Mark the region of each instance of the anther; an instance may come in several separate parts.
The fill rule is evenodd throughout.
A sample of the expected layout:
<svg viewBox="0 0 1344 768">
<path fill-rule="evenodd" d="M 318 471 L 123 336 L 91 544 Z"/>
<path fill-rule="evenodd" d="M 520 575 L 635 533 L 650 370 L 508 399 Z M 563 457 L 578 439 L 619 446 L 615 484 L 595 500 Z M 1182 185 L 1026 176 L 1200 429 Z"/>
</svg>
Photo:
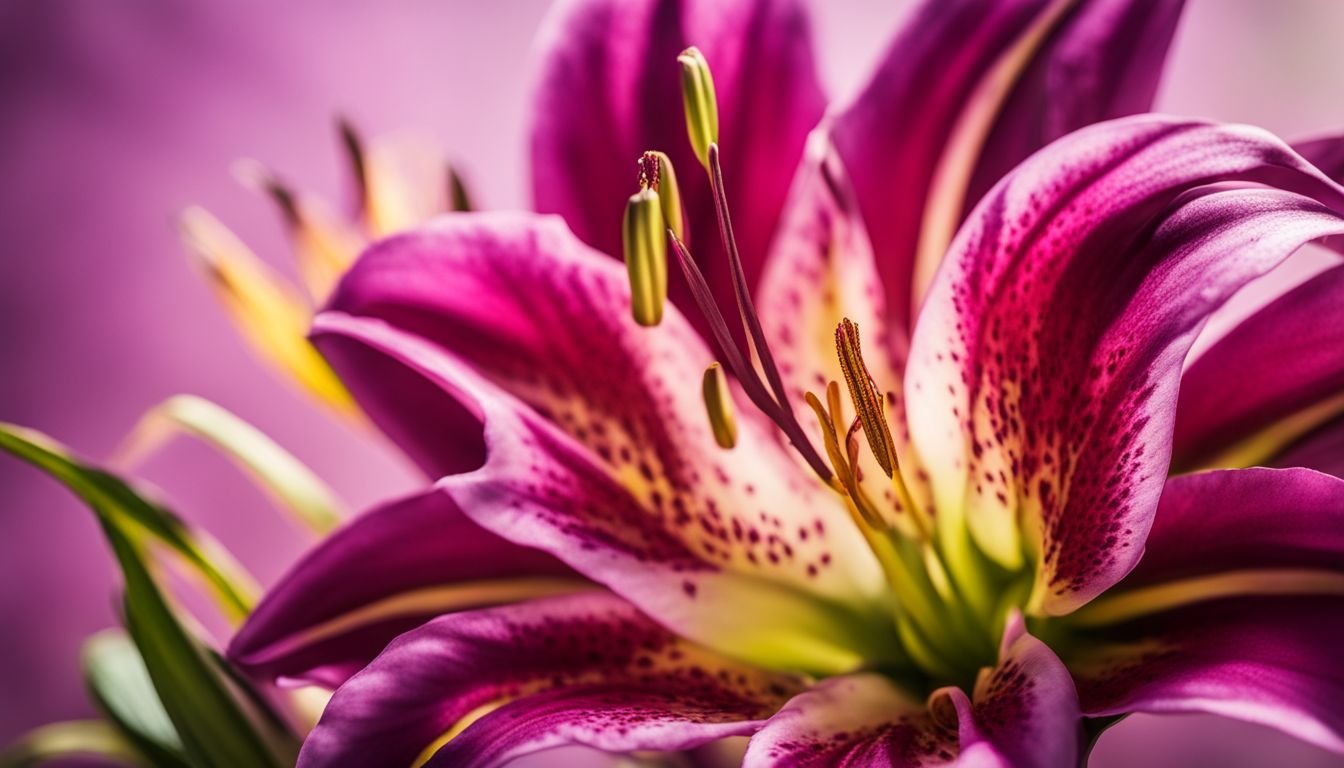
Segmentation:
<svg viewBox="0 0 1344 768">
<path fill-rule="evenodd" d="M 715 89 L 711 73 L 706 59 L 698 49 L 692 46 L 684 50 L 678 57 L 682 72 L 682 94 L 689 138 L 697 157 L 705 168 L 709 169 L 709 146 L 718 142 L 719 125 Z"/>
<path fill-rule="evenodd" d="M 660 151 L 646 151 L 641 157 L 639 163 L 641 188 L 650 188 L 658 193 L 665 225 L 681 240 L 686 240 L 682 203 L 675 172 L 668 156 Z"/>
<path fill-rule="evenodd" d="M 718 445 L 726 450 L 735 447 L 737 433 L 733 407 L 725 376 L 718 362 L 714 362 L 703 372 L 702 391 L 704 402 L 713 434 Z"/>
<path fill-rule="evenodd" d="M 623 238 L 624 254 L 630 283 L 632 315 L 637 323 L 644 326 L 655 326 L 660 323 L 667 294 L 666 229 L 658 193 L 650 188 L 645 188 L 631 197 L 627 203 L 623 223 Z"/>
<path fill-rule="evenodd" d="M 873 381 L 863 360 L 858 326 L 846 317 L 838 326 L 836 332 L 837 353 L 842 370 L 864 432 L 875 457 L 888 477 L 892 477 L 894 470 L 895 446 L 885 416 L 884 398 Z"/>
</svg>

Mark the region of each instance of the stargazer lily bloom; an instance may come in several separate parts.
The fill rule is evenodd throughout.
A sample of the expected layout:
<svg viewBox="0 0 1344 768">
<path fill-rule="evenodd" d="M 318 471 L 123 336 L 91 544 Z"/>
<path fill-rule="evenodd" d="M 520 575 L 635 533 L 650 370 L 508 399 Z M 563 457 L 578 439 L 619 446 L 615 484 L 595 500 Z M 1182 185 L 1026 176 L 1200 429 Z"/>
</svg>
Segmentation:
<svg viewBox="0 0 1344 768">
<path fill-rule="evenodd" d="M 1212 712 L 1268 725 L 1344 753 L 1344 667 L 1333 646 L 1344 627 L 1344 480 L 1339 479 L 1344 383 L 1344 268 L 1330 269 L 1267 306 L 1183 371 L 1185 356 L 1212 311 L 1303 245 L 1344 234 L 1338 142 L 1290 146 L 1259 129 L 1150 115 L 1111 119 L 1148 108 L 1180 3 L 1127 0 L 930 1 L 918 8 L 859 97 L 824 114 L 800 8 L 786 0 L 699 3 L 591 1 L 566 3 L 549 26 L 533 141 L 537 208 L 558 215 L 459 212 L 372 245 L 340 280 L 310 338 L 366 413 L 435 481 L 429 489 L 365 513 L 322 543 L 267 595 L 232 642 L 229 658 L 260 677 L 338 687 L 300 756 L 299 765 L 490 766 L 566 743 L 612 751 L 683 750 L 730 736 L 750 736 L 745 765 L 1077 765 L 1102 727 L 1129 712 Z"/>
</svg>

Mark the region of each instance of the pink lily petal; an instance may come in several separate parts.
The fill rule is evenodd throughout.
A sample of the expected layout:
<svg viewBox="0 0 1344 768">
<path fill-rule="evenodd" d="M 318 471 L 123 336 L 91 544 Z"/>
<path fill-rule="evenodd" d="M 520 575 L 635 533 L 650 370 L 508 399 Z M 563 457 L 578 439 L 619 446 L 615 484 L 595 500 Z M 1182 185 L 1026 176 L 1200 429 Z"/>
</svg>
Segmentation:
<svg viewBox="0 0 1344 768">
<path fill-rule="evenodd" d="M 627 279 L 621 265 L 577 243 L 555 218 L 493 214 L 447 217 L 425 230 L 387 241 L 369 251 L 341 285 L 328 313 L 318 317 L 316 341 L 343 376 L 360 380 L 365 371 L 346 362 L 348 350 L 375 351 L 437 383 L 447 403 L 460 403 L 484 420 L 489 457 L 481 471 L 445 480 L 443 486 L 476 522 L 514 542 L 545 549 L 596 581 L 609 586 L 661 621 L 704 643 L 731 641 L 739 651 L 775 628 L 781 632 L 768 648 L 798 635 L 795 625 L 765 609 L 783 602 L 815 618 L 815 629 L 834 634 L 837 627 L 816 611 L 869 612 L 884 593 L 881 571 L 839 501 L 777 442 L 762 416 L 739 407 L 737 447 L 728 452 L 715 445 L 696 383 L 710 356 L 699 338 L 673 309 L 656 329 L 638 327 L 629 316 Z M 725 603 L 704 594 L 731 585 L 756 593 L 762 602 L 724 620 Z M 359 398 L 382 398 L 375 378 L 351 387 Z M 399 418 L 412 423 L 422 413 L 403 409 Z M 882 622 L 878 613 L 860 623 Z"/>
<path fill-rule="evenodd" d="M 1069 654 L 1069 665 L 1077 683 L 1085 714 L 1099 716 L 1136 712 L 1165 713 L 1206 712 L 1266 725 L 1327 749 L 1344 753 L 1344 676 L 1337 647 L 1344 625 L 1344 598 L 1292 596 L 1288 597 L 1250 597 L 1206 602 L 1108 627 L 1104 638 L 1090 639 L 1088 652 Z"/>
<path fill-rule="evenodd" d="M 1241 323 L 1192 364 L 1182 377 L 1173 442 L 1173 465 L 1179 469 L 1207 466 L 1242 466 L 1267 463 L 1315 427 L 1344 414 L 1344 265 L 1326 271 L 1287 293 Z"/>
<path fill-rule="evenodd" d="M 612 595 L 592 594 L 545 599 L 519 605 L 444 616 L 404 635 L 336 692 L 314 731 L 305 742 L 298 763 L 301 768 L 325 766 L 408 766 L 423 752 L 435 752 L 436 741 L 456 727 L 467 727 L 438 751 L 429 765 L 495 767 L 521 755 L 565 744 L 583 744 L 610 751 L 686 749 L 718 738 L 750 733 L 799 686 L 795 678 L 760 671 L 732 662 L 678 638 Z M 494 705 L 500 707 L 472 722 L 469 718 Z"/>
<path fill-rule="evenodd" d="M 1176 392 L 1182 359 L 1208 314 L 1244 283 L 1270 269 L 1304 243 L 1343 231 L 1344 193 L 1273 137 L 1258 130 L 1145 116 L 1093 126 L 1066 137 L 1028 161 L 985 198 L 960 233 L 928 297 L 913 343 L 905 388 L 913 441 L 933 480 L 939 514 L 963 514 L 979 547 L 1004 564 L 1020 568 L 1026 551 L 1042 560 L 1030 610 L 1050 614 L 1068 613 L 1118 581 L 1137 563 L 1167 471 Z M 1208 188 L 1218 182 L 1259 182 L 1283 188 Z M 1040 541 L 1022 541 L 1020 531 L 1040 531 Z"/>
<path fill-rule="evenodd" d="M 1336 135 L 1297 142 L 1293 144 L 1293 149 L 1328 176 L 1338 181 L 1344 181 L 1344 135 Z"/>
<path fill-rule="evenodd" d="M 1019 616 L 1005 634 L 999 665 L 983 671 L 971 698 L 958 688 L 935 690 L 927 705 L 901 690 L 888 678 L 870 673 L 831 678 L 794 698 L 751 739 L 744 765 L 750 768 L 821 768 L 825 766 L 890 767 L 955 765 L 967 768 L 982 766 L 1025 768 L 1077 765 L 1080 747 L 1081 717 L 1076 690 L 1065 666 L 1045 644 L 1026 634 Z"/>
<path fill-rule="evenodd" d="M 1272 462 L 1275 467 L 1306 467 L 1339 477 L 1344 477 L 1344 417 L 1330 422 L 1306 435 L 1287 449 Z"/>
<path fill-rule="evenodd" d="M 927 0 L 915 10 L 896 37 L 869 85 L 835 120 L 835 141 L 852 177 L 886 290 L 894 338 L 906 337 L 919 307 L 912 299 L 917 250 L 926 216 L 942 216 L 945 235 L 935 237 L 928 266 L 934 267 L 957 223 L 990 185 L 1033 151 L 1073 130 L 1101 120 L 1147 110 L 1181 5 L 1180 1 L 1085 0 L 1070 7 L 1047 0 Z"/>
<path fill-rule="evenodd" d="M 532 148 L 533 187 L 537 211 L 560 213 L 583 241 L 612 256 L 621 255 L 621 213 L 628 197 L 638 189 L 636 161 L 645 150 L 662 150 L 672 159 L 682 191 L 692 249 L 713 289 L 725 300 L 731 301 L 732 289 L 706 176 L 691 150 L 681 112 L 680 70 L 675 57 L 688 45 L 698 45 L 712 67 L 720 108 L 720 135 L 726 185 L 747 276 L 755 284 L 808 133 L 821 117 L 826 104 L 814 68 L 807 17 L 797 0 L 578 0 L 560 4 L 543 33 L 543 69 L 535 97 Z M 673 302 L 685 308 L 693 305 L 678 276 L 673 281 Z"/>
<path fill-rule="evenodd" d="M 448 495 L 432 490 L 383 505 L 366 512 L 320 543 L 273 586 L 230 643 L 229 658 L 258 676 L 308 681 L 334 688 L 375 657 L 393 637 L 445 612 L 478 608 L 562 590 L 575 591 L 593 586 L 554 558 L 542 552 L 512 544 L 484 530 L 462 514 Z"/>
<path fill-rule="evenodd" d="M 1064 655 L 1077 678 L 1086 713 L 1102 715 L 1133 711 L 1207 711 L 1270 725 L 1326 748 L 1344 752 L 1344 663 L 1335 648 L 1344 626 L 1344 480 L 1304 469 L 1256 469 L 1214 471 L 1169 480 L 1143 557 L 1135 571 L 1103 599 L 1071 618 L 1093 626 L 1082 634 L 1077 651 Z M 1241 585 L 1238 591 L 1212 586 L 1220 574 Z"/>
</svg>

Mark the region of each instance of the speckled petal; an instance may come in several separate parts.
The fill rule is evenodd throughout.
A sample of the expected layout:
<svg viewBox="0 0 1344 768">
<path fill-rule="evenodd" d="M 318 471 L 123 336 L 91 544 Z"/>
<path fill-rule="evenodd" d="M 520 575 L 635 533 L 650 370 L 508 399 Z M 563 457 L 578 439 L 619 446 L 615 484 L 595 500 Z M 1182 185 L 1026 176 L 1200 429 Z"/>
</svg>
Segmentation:
<svg viewBox="0 0 1344 768">
<path fill-rule="evenodd" d="M 931 472 L 940 515 L 964 513 L 975 540 L 990 555 L 1010 566 L 1031 557 L 1041 560 L 1031 611 L 1057 615 L 1077 608 L 1124 576 L 1137 563 L 1168 468 L 1176 393 L 1182 359 L 1208 314 L 1244 283 L 1270 269 L 1305 242 L 1344 231 L 1344 191 L 1311 168 L 1280 141 L 1256 129 L 1146 116 L 1113 121 L 1076 132 L 1027 161 L 985 198 L 959 234 L 921 313 L 905 381 L 913 444 Z"/>
<path fill-rule="evenodd" d="M 1338 266 L 1314 277 L 1252 315 L 1207 350 L 1186 370 L 1181 380 L 1174 437 L 1173 466 L 1177 471 L 1203 467 L 1226 467 L 1270 464 L 1302 437 L 1344 413 L 1344 266 Z"/>
<path fill-rule="evenodd" d="M 405 767 L 439 749 L 430 765 L 484 768 L 548 747 L 579 743 L 613 751 L 685 749 L 717 738 L 750 733 L 796 689 L 799 681 L 789 676 L 762 672 L 730 661 L 674 636 L 613 595 L 593 594 L 558 598 L 442 617 L 404 635 L 336 692 L 314 731 L 305 742 L 298 764 L 302 768 L 332 766 Z M 446 734 L 466 727 L 445 746 L 438 743 Z"/>
<path fill-rule="evenodd" d="M 454 217 L 415 235 L 389 241 L 368 253 L 343 285 L 334 306 L 367 314 L 362 319 L 332 311 L 318 317 L 316 341 L 340 372 L 352 371 L 342 360 L 350 347 L 376 350 L 428 378 L 485 421 L 488 457 L 482 470 L 440 483 L 475 521 L 514 542 L 545 549 L 686 635 L 710 644 L 729 642 L 736 653 L 831 671 L 857 661 L 851 642 L 880 649 L 884 632 L 873 602 L 883 596 L 880 571 L 843 509 L 768 433 L 761 417 L 742 407 L 736 448 L 726 452 L 714 442 L 695 379 L 710 359 L 698 337 L 673 310 L 656 329 L 640 328 L 628 316 L 628 285 L 621 266 L 576 243 L 557 221 L 513 216 Z"/>
<path fill-rule="evenodd" d="M 321 543 L 295 565 L 270 590 L 230 643 L 229 658 L 255 675 L 312 682 L 335 687 L 369 662 L 395 636 L 443 613 L 531 598 L 539 594 L 595 588 L 559 561 L 538 550 L 520 547 L 488 532 L 463 515 L 449 496 L 434 489 L 367 510 Z"/>
<path fill-rule="evenodd" d="M 1177 1 L 1087 0 L 1066 5 L 1048 0 L 927 0 L 916 7 L 894 39 L 868 86 L 837 117 L 834 136 L 841 155 L 851 172 L 887 294 L 894 340 L 906 338 L 919 305 L 911 303 L 917 244 L 932 206 L 943 209 L 947 239 L 967 209 L 1003 174 L 1044 144 L 1090 123 L 1148 110 L 1181 4 Z M 933 250 L 934 263 L 941 254 L 940 245 Z"/>
<path fill-rule="evenodd" d="M 972 698 L 956 687 L 934 691 L 927 704 L 911 697 L 886 677 L 870 673 L 830 678 L 791 700 L 750 742 L 744 765 L 750 768 L 819 768 L 837 766 L 860 768 L 905 768 L 955 765 L 964 768 L 1049 768 L 1078 764 L 1082 719 L 1074 686 L 1065 667 L 1047 646 L 1024 632 L 1020 618 L 1010 626 L 997 667 L 983 671 Z"/>
<path fill-rule="evenodd" d="M 691 150 L 682 113 L 678 54 L 688 45 L 698 46 L 710 64 L 719 101 L 720 143 L 733 220 L 748 278 L 757 280 L 807 135 L 821 117 L 825 102 L 813 64 L 808 19 L 799 0 L 572 0 L 558 4 L 542 32 L 542 71 L 533 106 L 532 179 L 537 211 L 561 214 L 581 240 L 614 257 L 621 253 L 620 218 L 626 199 L 638 188 L 636 161 L 646 149 L 667 152 L 676 168 L 686 213 L 691 249 L 721 300 L 732 302 L 732 289 L 707 178 Z M 682 309 L 694 306 L 678 275 L 674 275 L 671 298 Z"/>
</svg>

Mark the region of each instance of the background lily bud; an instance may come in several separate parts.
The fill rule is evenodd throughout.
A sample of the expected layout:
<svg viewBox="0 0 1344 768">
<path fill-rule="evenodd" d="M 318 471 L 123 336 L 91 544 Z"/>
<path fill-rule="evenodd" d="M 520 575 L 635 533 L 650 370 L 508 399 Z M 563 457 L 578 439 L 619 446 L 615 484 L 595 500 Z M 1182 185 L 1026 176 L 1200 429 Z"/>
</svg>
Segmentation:
<svg viewBox="0 0 1344 768">
<path fill-rule="evenodd" d="M 623 237 L 624 255 L 630 281 L 632 314 L 636 322 L 644 326 L 656 326 L 660 323 L 667 294 L 666 229 L 659 193 L 650 188 L 645 188 L 631 197 L 626 208 L 623 223 Z"/>
<path fill-rule="evenodd" d="M 704 373 L 702 383 L 702 392 L 706 409 L 714 436 L 718 445 L 725 449 L 734 448 L 736 440 L 736 428 L 733 407 L 725 376 L 719 363 L 715 362 L 709 365 Z"/>
<path fill-rule="evenodd" d="M 697 157 L 705 168 L 709 169 L 708 150 L 710 144 L 717 143 L 719 127 L 716 96 L 712 76 L 707 62 L 699 50 L 692 45 L 677 57 L 682 69 L 682 93 L 689 137 Z"/>
<path fill-rule="evenodd" d="M 665 224 L 683 242 L 686 238 L 682 205 L 677 178 L 669 157 L 661 151 L 646 151 L 640 159 L 640 182 L 642 187 L 649 187 L 658 193 Z"/>
</svg>

